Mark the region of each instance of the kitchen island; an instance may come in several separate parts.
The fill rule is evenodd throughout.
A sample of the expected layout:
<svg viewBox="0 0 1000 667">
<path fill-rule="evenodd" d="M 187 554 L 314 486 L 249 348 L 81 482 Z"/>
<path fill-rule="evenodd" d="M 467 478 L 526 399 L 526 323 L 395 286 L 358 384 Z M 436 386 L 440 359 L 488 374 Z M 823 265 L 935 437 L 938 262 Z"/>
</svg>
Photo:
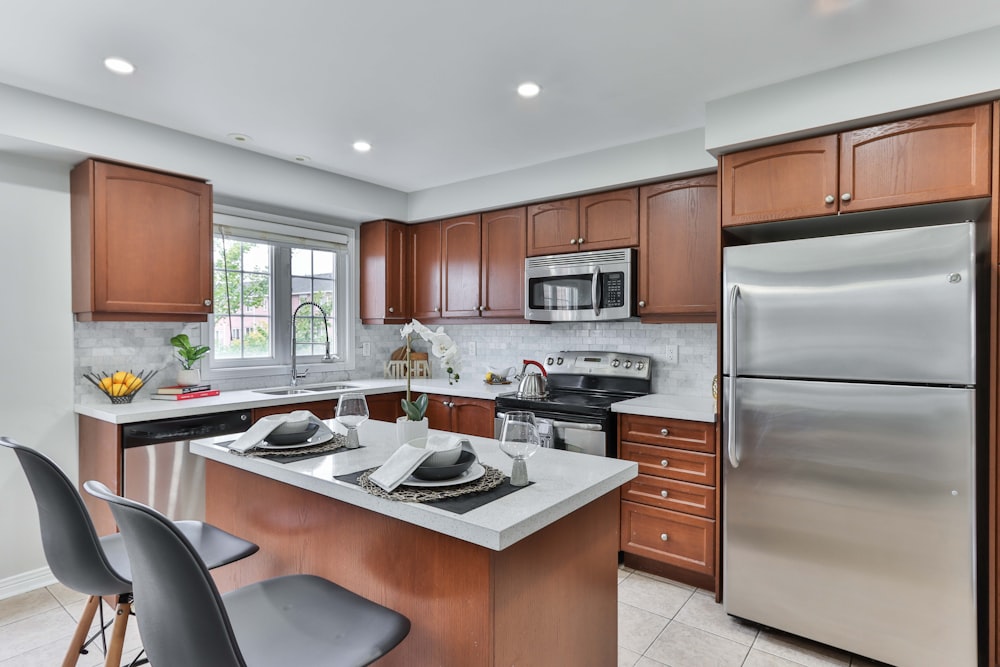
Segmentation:
<svg viewBox="0 0 1000 667">
<path fill-rule="evenodd" d="M 216 571 L 216 580 L 223 591 L 264 578 L 300 572 L 323 576 L 408 616 L 413 624 L 410 636 L 379 665 L 608 665 L 617 663 L 617 564 L 619 520 L 619 486 L 637 475 L 636 463 L 542 448 L 527 462 L 531 485 L 461 514 L 430 505 L 377 498 L 353 484 L 333 478 L 380 465 L 396 450 L 395 425 L 370 419 L 358 429 L 363 448 L 290 463 L 236 455 L 220 444 L 233 436 L 191 442 L 191 451 L 207 459 L 207 520 L 261 545 L 259 554 Z M 510 473 L 511 462 L 492 439 L 468 437 L 482 463 Z"/>
</svg>

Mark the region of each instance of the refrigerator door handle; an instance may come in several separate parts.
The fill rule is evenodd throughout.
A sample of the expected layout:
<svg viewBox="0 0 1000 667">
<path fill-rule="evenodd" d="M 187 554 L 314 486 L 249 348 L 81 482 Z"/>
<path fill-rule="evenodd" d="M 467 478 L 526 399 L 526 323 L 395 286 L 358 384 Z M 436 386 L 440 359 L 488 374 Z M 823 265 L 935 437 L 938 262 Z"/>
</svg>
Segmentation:
<svg viewBox="0 0 1000 667">
<path fill-rule="evenodd" d="M 740 296 L 740 286 L 736 283 L 729 294 L 727 314 L 729 334 L 728 347 L 729 373 L 726 391 L 728 395 L 728 412 L 727 451 L 730 462 L 734 469 L 739 467 L 739 461 L 736 451 L 736 395 L 735 390 L 737 371 L 737 303 Z"/>
<path fill-rule="evenodd" d="M 592 300 L 594 315 L 599 317 L 601 309 L 601 302 L 602 296 L 600 292 L 600 277 L 601 273 L 599 267 L 595 267 L 593 271 L 592 286 Z"/>
</svg>

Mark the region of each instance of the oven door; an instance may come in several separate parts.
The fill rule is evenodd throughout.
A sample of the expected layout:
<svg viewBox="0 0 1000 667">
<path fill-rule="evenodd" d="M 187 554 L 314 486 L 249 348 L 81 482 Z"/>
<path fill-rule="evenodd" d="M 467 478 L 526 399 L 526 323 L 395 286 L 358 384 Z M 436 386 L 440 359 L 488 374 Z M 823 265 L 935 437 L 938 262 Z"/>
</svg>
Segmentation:
<svg viewBox="0 0 1000 667">
<path fill-rule="evenodd" d="M 599 418 L 590 418 L 545 411 L 531 410 L 535 415 L 539 430 L 541 442 L 543 446 L 600 456 L 615 456 L 614 434 L 610 433 L 607 421 Z M 498 408 L 495 421 L 495 438 L 499 440 L 505 412 Z"/>
</svg>

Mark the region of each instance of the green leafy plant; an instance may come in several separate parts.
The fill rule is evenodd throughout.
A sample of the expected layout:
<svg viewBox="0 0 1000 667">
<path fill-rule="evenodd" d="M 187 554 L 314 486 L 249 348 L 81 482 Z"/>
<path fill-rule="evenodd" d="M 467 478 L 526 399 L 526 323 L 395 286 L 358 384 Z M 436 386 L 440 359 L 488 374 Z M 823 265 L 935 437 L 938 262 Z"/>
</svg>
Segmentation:
<svg viewBox="0 0 1000 667">
<path fill-rule="evenodd" d="M 207 354 L 211 349 L 207 346 L 202 345 L 192 346 L 188 334 L 180 334 L 173 336 L 169 341 L 176 349 L 177 358 L 181 361 L 182 367 L 186 370 L 190 370 L 196 362 Z"/>
</svg>

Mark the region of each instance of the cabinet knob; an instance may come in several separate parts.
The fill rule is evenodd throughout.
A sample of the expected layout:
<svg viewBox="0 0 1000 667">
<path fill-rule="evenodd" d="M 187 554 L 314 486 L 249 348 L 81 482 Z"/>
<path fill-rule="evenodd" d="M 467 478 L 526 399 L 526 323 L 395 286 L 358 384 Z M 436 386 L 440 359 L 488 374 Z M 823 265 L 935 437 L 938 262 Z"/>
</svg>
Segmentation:
<svg viewBox="0 0 1000 667">
<path fill-rule="evenodd" d="M 388 312 L 392 313 L 394 312 L 394 308 L 393 307 L 389 307 Z"/>
<path fill-rule="evenodd" d="M 483 311 L 485 310 L 485 306 L 479 306 L 478 309 L 479 311 Z"/>
<path fill-rule="evenodd" d="M 668 541 L 669 538 L 668 534 L 664 533 L 663 532 L 660 536 L 661 541 L 665 541 L 664 542 Z"/>
<path fill-rule="evenodd" d="M 835 197 L 832 195 L 828 195 L 825 197 L 825 201 L 827 204 L 831 204 L 835 202 Z"/>
<path fill-rule="evenodd" d="M 583 244 L 585 240 L 583 237 L 581 237 L 577 239 L 577 243 L 579 244 Z"/>
<path fill-rule="evenodd" d="M 661 494 L 660 492 L 661 497 L 666 498 L 668 497 L 668 491 L 666 490 L 661 490 Z"/>
<path fill-rule="evenodd" d="M 207 306 L 211 306 L 212 304 L 212 300 L 210 299 L 205 299 L 204 301 L 204 305 Z"/>
<path fill-rule="evenodd" d="M 577 242 L 575 238 L 574 238 L 570 240 L 570 244 L 573 245 L 575 245 Z"/>
<path fill-rule="evenodd" d="M 851 193 L 843 193 L 841 196 L 841 200 L 845 202 L 847 202 L 851 201 L 852 197 Z"/>
<path fill-rule="evenodd" d="M 640 300 L 637 304 L 641 307 L 645 307 L 646 303 L 644 300 Z"/>
<path fill-rule="evenodd" d="M 669 463 L 670 462 L 666 459 L 662 459 L 664 460 L 661 460 L 661 466 L 665 468 L 666 467 L 668 467 Z"/>
<path fill-rule="evenodd" d="M 666 437 L 669 435 L 669 431 L 667 428 L 663 428 L 660 432 L 661 436 Z"/>
<path fill-rule="evenodd" d="M 440 307 L 435 307 L 434 310 L 436 312 L 440 312 Z"/>
</svg>

